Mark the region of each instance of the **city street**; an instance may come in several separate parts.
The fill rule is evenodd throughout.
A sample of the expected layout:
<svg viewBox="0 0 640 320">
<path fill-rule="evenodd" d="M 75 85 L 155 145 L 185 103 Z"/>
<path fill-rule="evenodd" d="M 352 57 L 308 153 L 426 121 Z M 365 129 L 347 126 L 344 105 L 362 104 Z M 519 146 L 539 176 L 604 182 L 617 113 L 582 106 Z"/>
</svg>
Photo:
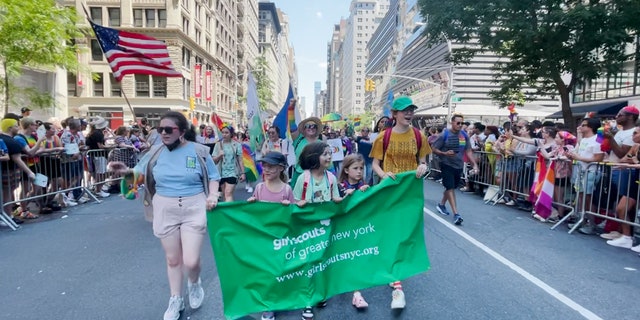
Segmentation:
<svg viewBox="0 0 640 320">
<path fill-rule="evenodd" d="M 629 250 L 611 247 L 598 237 L 567 233 L 566 227 L 549 231 L 550 225 L 534 221 L 527 213 L 502 206 L 485 206 L 479 196 L 457 193 L 460 211 L 465 219 L 462 227 L 453 226 L 450 218 L 434 213 L 436 201 L 442 196 L 442 186 L 429 180 L 425 185 L 425 238 L 432 266 L 428 273 L 403 281 L 408 306 L 401 312 L 391 312 L 391 288 L 384 286 L 362 290 L 370 306 L 365 312 L 358 312 L 352 307 L 350 293 L 331 298 L 326 308 L 317 310 L 315 319 L 365 319 L 369 320 L 406 319 L 636 319 L 640 318 L 640 257 Z M 167 305 L 169 292 L 163 252 L 159 242 L 152 233 L 150 224 L 143 218 L 141 202 L 125 200 L 113 195 L 100 204 L 87 204 L 47 217 L 48 221 L 26 223 L 16 232 L 4 227 L 0 228 L 0 294 L 3 298 L 0 319 L 25 319 L 74 320 L 97 319 L 161 319 Z M 192 312 L 188 306 L 180 319 L 223 319 L 222 300 L 213 254 L 207 241 L 203 250 L 203 283 L 207 295 L 201 309 Z M 277 313 L 278 320 L 300 320 L 300 311 Z M 242 187 L 236 194 L 240 200 L 249 196 Z M 260 319 L 260 314 L 252 314 L 242 319 Z"/>
</svg>

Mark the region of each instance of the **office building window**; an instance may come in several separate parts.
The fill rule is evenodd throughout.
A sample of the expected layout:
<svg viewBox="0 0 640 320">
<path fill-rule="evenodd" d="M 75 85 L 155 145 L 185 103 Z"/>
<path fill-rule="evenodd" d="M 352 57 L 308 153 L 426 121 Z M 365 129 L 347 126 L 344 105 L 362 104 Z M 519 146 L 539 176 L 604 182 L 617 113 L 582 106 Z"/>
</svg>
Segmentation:
<svg viewBox="0 0 640 320">
<path fill-rule="evenodd" d="M 91 39 L 91 53 L 92 61 L 102 61 L 103 59 L 103 54 L 99 43 L 97 39 Z"/>
<path fill-rule="evenodd" d="M 145 12 L 146 23 L 146 27 L 156 27 L 156 10 L 154 9 L 146 9 Z"/>
<path fill-rule="evenodd" d="M 103 7 L 90 7 L 90 13 L 92 21 L 98 24 L 103 25 L 102 8 Z"/>
<path fill-rule="evenodd" d="M 188 100 L 191 95 L 191 90 L 190 85 L 191 81 L 185 78 L 183 78 L 183 98 L 184 100 Z"/>
<path fill-rule="evenodd" d="M 183 32 L 188 35 L 189 35 L 189 19 L 183 16 L 182 18 Z"/>
<path fill-rule="evenodd" d="M 114 27 L 119 27 L 121 24 L 121 15 L 120 8 L 107 8 L 108 12 L 109 26 Z"/>
<path fill-rule="evenodd" d="M 165 98 L 167 97 L 167 79 L 166 77 L 162 77 L 152 76 L 153 82 L 153 97 L 160 98 L 160 97 Z"/>
<path fill-rule="evenodd" d="M 98 97 L 103 97 L 104 95 L 104 77 L 102 73 L 93 73 L 91 78 L 96 78 L 97 75 L 99 79 L 93 79 L 93 96 Z"/>
<path fill-rule="evenodd" d="M 77 77 L 76 75 L 69 72 L 67 74 L 67 85 L 68 95 L 69 97 L 73 97 L 77 96 Z"/>
<path fill-rule="evenodd" d="M 118 97 L 122 96 L 122 94 L 121 90 L 122 86 L 120 82 L 116 81 L 116 80 L 112 73 L 110 75 L 110 88 L 111 96 L 114 97 Z"/>
<path fill-rule="evenodd" d="M 158 9 L 158 26 L 159 28 L 163 28 L 167 26 L 167 13 L 166 9 Z"/>
<path fill-rule="evenodd" d="M 136 97 L 150 97 L 150 88 L 149 77 L 148 75 L 144 75 L 136 74 L 135 77 L 135 83 Z"/>
<path fill-rule="evenodd" d="M 133 9 L 133 15 L 134 27 L 143 27 L 143 9 Z"/>
<path fill-rule="evenodd" d="M 184 47 L 182 49 L 182 63 L 183 67 L 190 68 L 191 51 L 188 49 Z"/>
</svg>

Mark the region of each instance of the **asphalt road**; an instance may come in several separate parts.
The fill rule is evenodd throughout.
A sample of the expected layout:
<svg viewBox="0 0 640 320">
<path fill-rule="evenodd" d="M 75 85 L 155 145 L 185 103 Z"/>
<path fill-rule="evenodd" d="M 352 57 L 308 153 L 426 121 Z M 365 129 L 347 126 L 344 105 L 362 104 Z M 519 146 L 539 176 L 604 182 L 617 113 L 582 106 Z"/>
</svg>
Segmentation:
<svg viewBox="0 0 640 320">
<path fill-rule="evenodd" d="M 436 201 L 442 195 L 442 186 L 432 182 L 425 182 L 425 236 L 432 267 L 427 273 L 405 280 L 403 284 L 408 306 L 399 314 L 390 310 L 391 288 L 383 286 L 362 290 L 370 306 L 365 312 L 357 312 L 351 305 L 351 294 L 345 294 L 331 298 L 326 308 L 316 310 L 316 320 L 368 319 L 617 319 L 640 319 L 640 258 L 630 250 L 610 247 L 600 237 L 566 233 L 567 229 L 550 230 L 548 225 L 532 220 L 527 213 L 502 206 L 485 206 L 478 196 L 458 193 L 459 206 L 465 220 L 462 227 L 453 226 L 450 218 L 433 213 Z M 113 196 L 98 204 L 85 204 L 24 225 L 16 232 L 0 226 L 0 319 L 65 319 L 161 319 L 168 300 L 168 286 L 163 252 L 159 242 L 152 234 L 150 224 L 143 219 L 140 202 L 126 200 Z M 206 241 L 203 250 L 203 284 L 207 294 L 202 307 L 194 312 L 187 307 L 181 319 L 223 319 L 221 293 L 212 251 Z M 278 313 L 277 320 L 300 320 L 299 311 Z M 236 192 L 238 200 L 250 196 L 243 189 Z M 243 319 L 261 319 L 257 313 Z"/>
</svg>

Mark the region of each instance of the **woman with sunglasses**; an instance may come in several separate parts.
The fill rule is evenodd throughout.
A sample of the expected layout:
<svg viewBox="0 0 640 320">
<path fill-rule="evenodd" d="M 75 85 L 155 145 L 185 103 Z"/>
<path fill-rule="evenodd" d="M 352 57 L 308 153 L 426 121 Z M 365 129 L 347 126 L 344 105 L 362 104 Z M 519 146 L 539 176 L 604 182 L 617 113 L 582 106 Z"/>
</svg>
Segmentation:
<svg viewBox="0 0 640 320">
<path fill-rule="evenodd" d="M 296 131 L 292 132 L 293 144 L 294 149 L 297 160 L 306 145 L 315 142 L 319 141 L 320 133 L 320 129 L 322 124 L 320 119 L 316 117 L 310 117 L 300 122 Z M 296 182 L 299 175 L 303 173 L 303 169 L 301 168 L 299 164 L 296 164 L 290 181 L 293 186 Z"/>
<path fill-rule="evenodd" d="M 225 202 L 233 202 L 233 193 L 238 182 L 244 181 L 246 177 L 245 170 L 242 159 L 242 145 L 237 141 L 233 140 L 235 133 L 234 128 L 229 123 L 224 123 L 221 129 L 222 140 L 214 146 L 213 159 L 220 167 L 220 172 L 221 178 L 220 182 Z"/>
<path fill-rule="evenodd" d="M 220 176 L 206 146 L 185 139 L 185 134 L 196 134 L 184 115 L 178 112 L 169 111 L 161 118 L 160 125 L 156 128 L 161 137 L 162 144 L 151 149 L 131 171 L 124 163 L 110 163 L 110 170 L 123 173 L 128 179 L 139 174 L 144 174 L 145 194 L 145 204 L 152 203 L 153 233 L 159 239 L 165 252 L 170 292 L 169 304 L 164 314 L 164 320 L 177 320 L 185 308 L 183 296 L 183 271 L 187 272 L 187 288 L 189 304 L 192 309 L 200 308 L 204 298 L 204 293 L 200 277 L 200 253 L 207 228 L 206 211 L 214 208 L 218 202 L 218 187 Z"/>
</svg>

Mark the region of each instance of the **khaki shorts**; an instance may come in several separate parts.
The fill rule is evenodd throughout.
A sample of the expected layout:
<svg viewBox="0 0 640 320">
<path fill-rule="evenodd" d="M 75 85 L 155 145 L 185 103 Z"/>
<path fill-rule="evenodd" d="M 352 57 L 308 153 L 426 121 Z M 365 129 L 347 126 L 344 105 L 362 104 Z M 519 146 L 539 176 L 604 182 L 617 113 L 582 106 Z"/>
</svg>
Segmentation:
<svg viewBox="0 0 640 320">
<path fill-rule="evenodd" d="M 204 192 L 193 196 L 181 197 L 167 197 L 155 194 L 152 201 L 153 207 L 153 231 L 155 236 L 159 238 L 164 238 L 177 231 L 184 232 L 191 232 L 205 235 L 207 222 L 206 215 L 206 197 Z"/>
</svg>

